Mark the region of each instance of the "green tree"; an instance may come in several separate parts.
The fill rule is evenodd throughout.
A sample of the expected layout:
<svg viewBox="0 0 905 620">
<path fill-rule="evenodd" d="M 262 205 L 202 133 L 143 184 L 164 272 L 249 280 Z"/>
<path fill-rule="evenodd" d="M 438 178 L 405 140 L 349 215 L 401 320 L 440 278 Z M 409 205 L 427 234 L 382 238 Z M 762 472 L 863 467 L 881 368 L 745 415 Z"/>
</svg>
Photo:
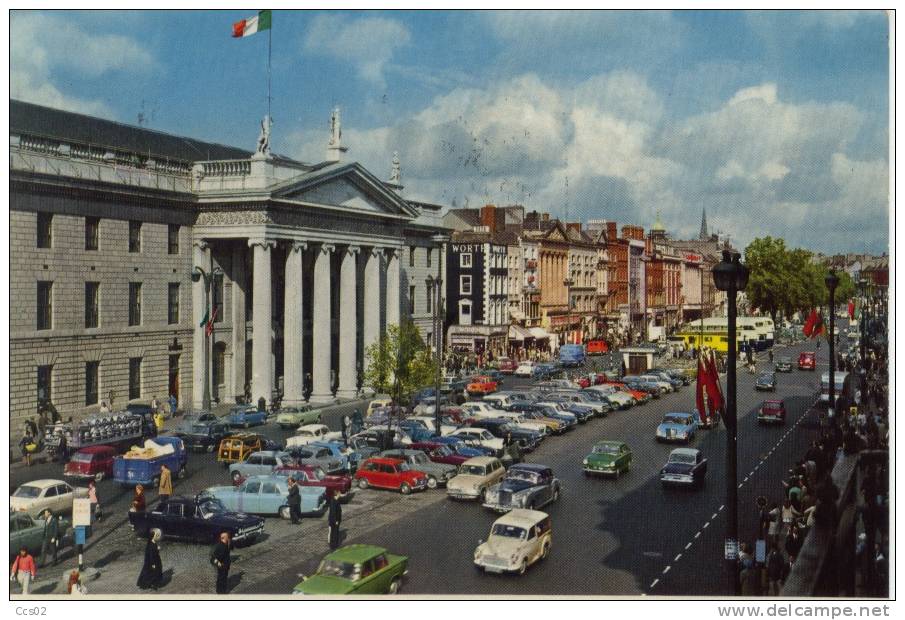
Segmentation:
<svg viewBox="0 0 905 620">
<path fill-rule="evenodd" d="M 392 399 L 394 405 L 407 403 L 416 390 L 431 383 L 436 373 L 436 363 L 430 349 L 424 342 L 416 326 L 410 320 L 404 319 L 400 325 L 393 324 L 388 326 L 383 338 L 366 347 L 365 355 L 366 363 L 364 377 L 364 383 L 379 392 L 388 394 Z"/>
<path fill-rule="evenodd" d="M 792 304 L 788 286 L 790 277 L 790 255 L 782 239 L 776 238 L 768 237 L 754 239 L 745 250 L 745 260 L 750 272 L 748 285 L 745 292 L 751 306 L 763 312 L 769 313 L 775 323 L 778 311 L 789 308 Z"/>
</svg>

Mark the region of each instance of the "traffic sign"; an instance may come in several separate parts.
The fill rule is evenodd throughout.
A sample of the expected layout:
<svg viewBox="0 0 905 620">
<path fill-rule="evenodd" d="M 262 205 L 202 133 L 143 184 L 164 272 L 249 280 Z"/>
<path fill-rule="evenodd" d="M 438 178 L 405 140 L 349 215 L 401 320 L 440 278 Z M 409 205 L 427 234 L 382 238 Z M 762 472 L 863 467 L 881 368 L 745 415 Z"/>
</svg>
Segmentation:
<svg viewBox="0 0 905 620">
<path fill-rule="evenodd" d="M 727 539 L 725 542 L 725 546 L 724 557 L 727 560 L 734 560 L 738 559 L 738 544 L 736 540 Z"/>
</svg>

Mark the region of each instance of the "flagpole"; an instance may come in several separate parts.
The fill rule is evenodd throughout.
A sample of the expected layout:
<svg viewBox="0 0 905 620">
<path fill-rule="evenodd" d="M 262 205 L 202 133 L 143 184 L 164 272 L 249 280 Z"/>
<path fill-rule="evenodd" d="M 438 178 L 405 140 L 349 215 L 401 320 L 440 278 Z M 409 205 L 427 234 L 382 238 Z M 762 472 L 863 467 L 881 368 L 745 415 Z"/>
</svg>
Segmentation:
<svg viewBox="0 0 905 620">
<path fill-rule="evenodd" d="M 272 73 L 271 69 L 272 47 L 272 21 L 269 29 L 268 27 L 268 97 L 267 95 L 268 103 L 268 117 L 272 122 L 271 109 L 271 93 Z"/>
</svg>

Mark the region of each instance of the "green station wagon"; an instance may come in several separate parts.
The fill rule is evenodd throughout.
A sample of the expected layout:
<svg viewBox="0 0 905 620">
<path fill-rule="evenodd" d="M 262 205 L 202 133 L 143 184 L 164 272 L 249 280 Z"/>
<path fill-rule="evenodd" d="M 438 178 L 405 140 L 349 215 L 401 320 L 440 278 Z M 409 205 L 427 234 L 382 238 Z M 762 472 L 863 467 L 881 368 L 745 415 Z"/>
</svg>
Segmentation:
<svg viewBox="0 0 905 620">
<path fill-rule="evenodd" d="M 315 574 L 306 578 L 293 589 L 293 594 L 315 596 L 395 594 L 400 590 L 403 577 L 407 572 L 407 557 L 390 554 L 386 549 L 372 545 L 354 544 L 345 546 L 325 556 Z"/>
<path fill-rule="evenodd" d="M 279 426 L 284 429 L 296 428 L 301 425 L 314 424 L 321 424 L 322 409 L 313 409 L 310 405 L 300 405 L 282 407 L 277 415 L 276 421 Z"/>
<path fill-rule="evenodd" d="M 586 475 L 597 474 L 612 474 L 618 477 L 621 473 L 628 472 L 632 459 L 632 452 L 625 442 L 617 441 L 600 441 L 594 445 L 592 451 L 583 461 L 583 469 Z"/>
</svg>

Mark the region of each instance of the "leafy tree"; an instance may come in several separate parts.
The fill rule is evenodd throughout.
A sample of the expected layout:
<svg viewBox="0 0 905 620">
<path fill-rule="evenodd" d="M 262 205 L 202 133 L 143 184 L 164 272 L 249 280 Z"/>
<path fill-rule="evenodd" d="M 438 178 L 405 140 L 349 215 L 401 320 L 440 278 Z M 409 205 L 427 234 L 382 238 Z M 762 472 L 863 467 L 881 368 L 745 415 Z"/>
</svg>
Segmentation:
<svg viewBox="0 0 905 620">
<path fill-rule="evenodd" d="M 751 306 L 763 312 L 769 313 L 775 323 L 778 310 L 787 309 L 792 305 L 789 287 L 790 276 L 790 257 L 783 240 L 774 238 L 769 237 L 754 239 L 745 250 L 745 260 L 750 272 L 748 285 L 745 292 Z"/>
<path fill-rule="evenodd" d="M 387 327 L 384 337 L 368 346 L 365 352 L 365 364 L 364 383 L 379 392 L 388 394 L 392 399 L 394 404 L 406 403 L 416 390 L 431 383 L 436 373 L 436 364 L 430 348 L 424 342 L 415 324 L 405 318 L 400 325 L 391 324 Z"/>
</svg>

